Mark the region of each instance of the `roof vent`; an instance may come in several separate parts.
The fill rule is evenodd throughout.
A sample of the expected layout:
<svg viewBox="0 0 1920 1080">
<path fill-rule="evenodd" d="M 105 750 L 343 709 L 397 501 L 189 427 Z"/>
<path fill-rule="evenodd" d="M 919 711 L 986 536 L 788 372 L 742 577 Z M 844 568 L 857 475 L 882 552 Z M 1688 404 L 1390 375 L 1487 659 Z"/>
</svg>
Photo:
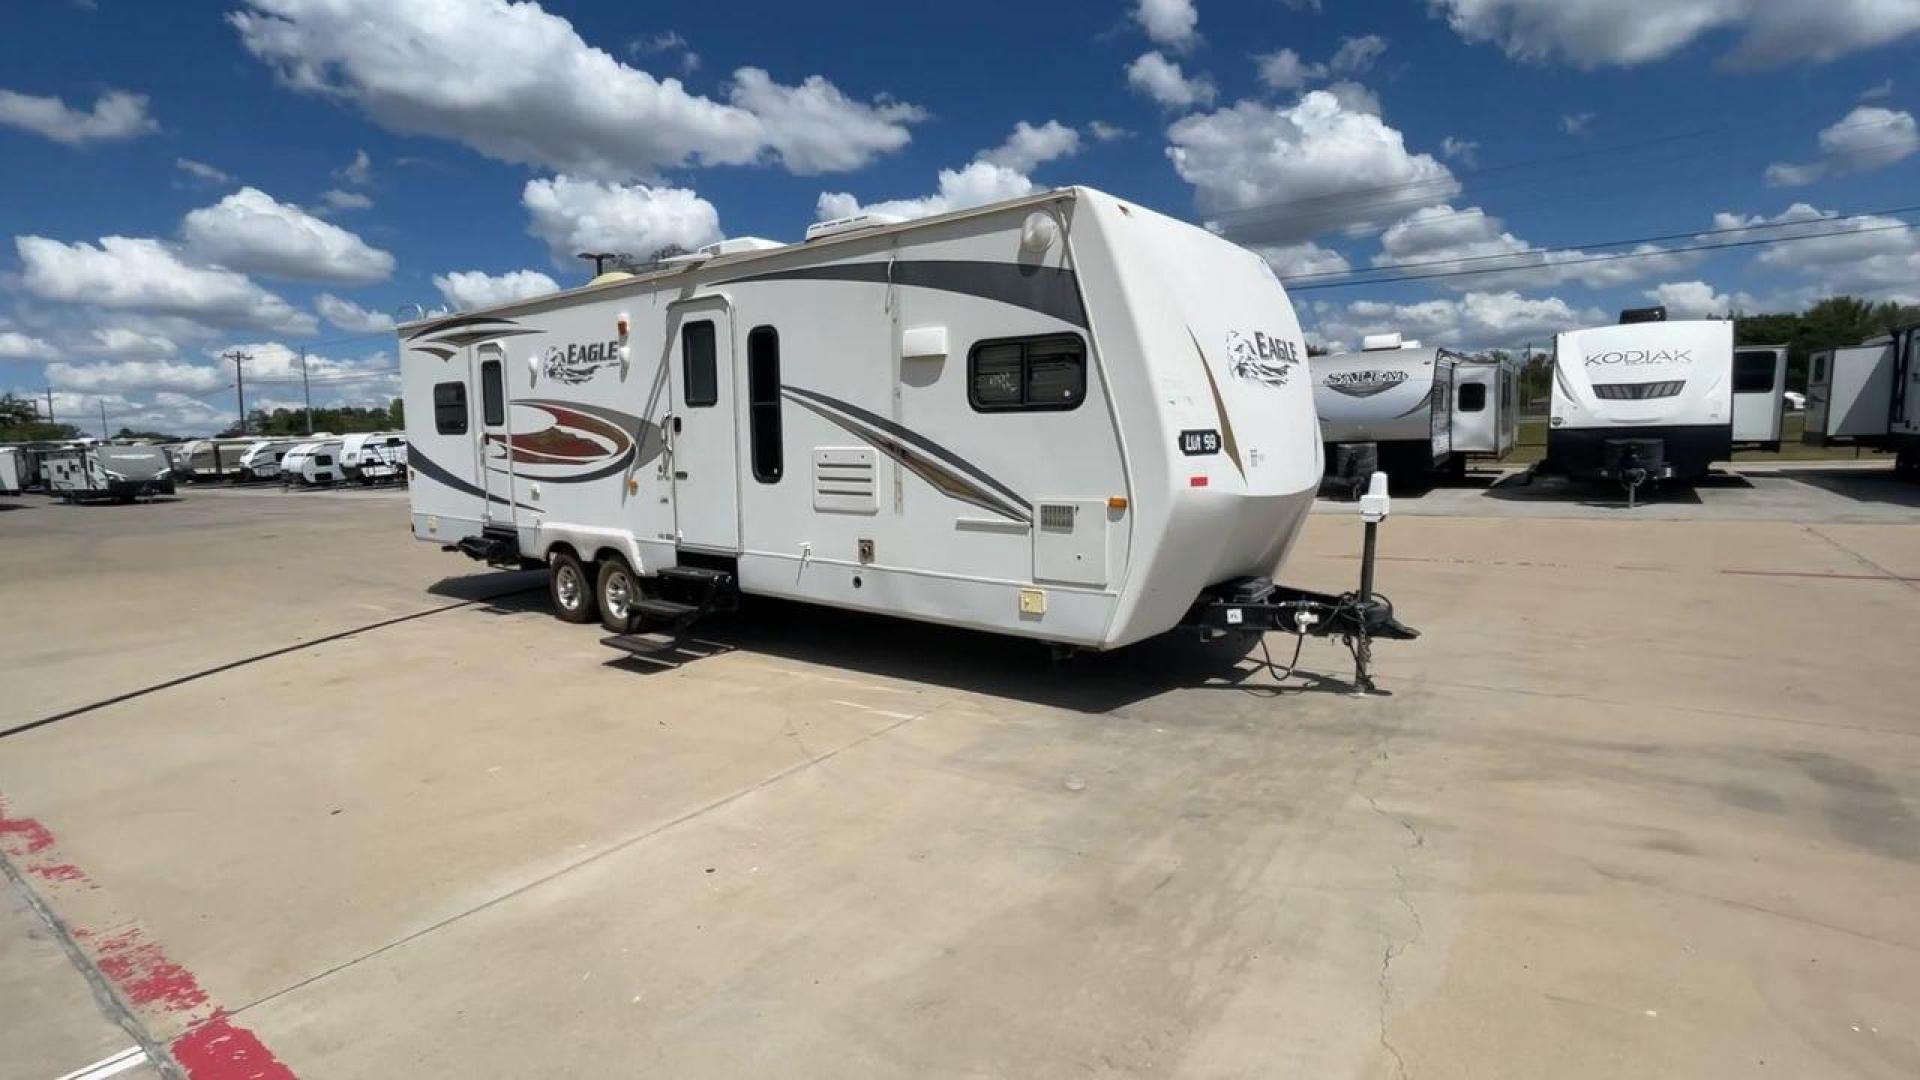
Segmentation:
<svg viewBox="0 0 1920 1080">
<path fill-rule="evenodd" d="M 864 212 L 855 215 L 817 223 L 808 227 L 804 238 L 810 242 L 818 239 L 901 223 L 906 219 L 897 215 L 875 212 Z"/>
<path fill-rule="evenodd" d="M 702 254 L 715 257 L 770 250 L 786 246 L 779 242 L 757 237 L 738 237 L 725 239 L 702 247 L 698 251 Z"/>
<path fill-rule="evenodd" d="M 1663 306 L 1648 307 L 1622 310 L 1619 319 L 1621 325 L 1667 321 L 1667 309 Z"/>
<path fill-rule="evenodd" d="M 1402 342 L 1399 348 L 1402 350 L 1417 350 L 1423 348 L 1422 341 L 1410 339 Z"/>
<path fill-rule="evenodd" d="M 1403 338 L 1400 332 L 1367 335 L 1362 339 L 1362 351 L 1387 351 L 1398 350 L 1403 347 Z"/>
</svg>

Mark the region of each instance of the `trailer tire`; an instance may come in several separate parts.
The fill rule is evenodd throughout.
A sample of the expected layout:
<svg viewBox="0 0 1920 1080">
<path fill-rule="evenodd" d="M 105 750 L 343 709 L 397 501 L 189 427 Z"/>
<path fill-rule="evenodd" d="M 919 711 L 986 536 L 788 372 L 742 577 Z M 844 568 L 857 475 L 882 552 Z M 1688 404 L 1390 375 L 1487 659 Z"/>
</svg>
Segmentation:
<svg viewBox="0 0 1920 1080">
<path fill-rule="evenodd" d="M 563 621 L 578 624 L 593 621 L 597 611 L 597 593 L 587 570 L 575 556 L 562 551 L 553 553 L 549 559 L 549 597 L 555 616 Z"/>
<path fill-rule="evenodd" d="M 640 582 L 623 556 L 610 553 L 600 562 L 595 599 L 599 604 L 601 625 L 612 634 L 632 633 L 639 621 L 632 604 L 643 596 Z"/>
</svg>

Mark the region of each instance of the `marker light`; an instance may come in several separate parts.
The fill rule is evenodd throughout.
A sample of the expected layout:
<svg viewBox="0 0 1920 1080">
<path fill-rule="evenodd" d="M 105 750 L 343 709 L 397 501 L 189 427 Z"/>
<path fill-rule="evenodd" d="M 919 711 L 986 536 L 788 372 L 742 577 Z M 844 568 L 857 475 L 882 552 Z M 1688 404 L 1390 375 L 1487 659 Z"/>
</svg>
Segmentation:
<svg viewBox="0 0 1920 1080">
<path fill-rule="evenodd" d="M 1209 481 L 1208 477 L 1201 475 L 1196 475 L 1191 477 L 1189 482 L 1191 487 L 1199 488 L 1208 486 Z"/>
<path fill-rule="evenodd" d="M 1129 502 L 1126 497 L 1119 496 L 1111 497 L 1107 500 L 1107 505 L 1110 510 L 1124 510 L 1128 508 Z"/>
</svg>

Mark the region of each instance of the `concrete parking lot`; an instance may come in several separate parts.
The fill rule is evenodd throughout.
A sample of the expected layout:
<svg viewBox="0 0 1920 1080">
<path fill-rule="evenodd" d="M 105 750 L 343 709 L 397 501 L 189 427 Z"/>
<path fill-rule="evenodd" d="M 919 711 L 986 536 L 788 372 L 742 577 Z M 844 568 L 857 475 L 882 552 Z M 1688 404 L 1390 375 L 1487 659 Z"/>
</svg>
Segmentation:
<svg viewBox="0 0 1920 1080">
<path fill-rule="evenodd" d="M 1382 697 L 1350 697 L 1345 652 L 1313 642 L 1285 681 L 1244 649 L 1171 637 L 1055 668 L 1034 644 L 767 602 L 703 629 L 706 656 L 669 670 L 634 664 L 545 613 L 538 575 L 491 574 L 407 537 L 403 494 L 196 491 L 151 506 L 67 508 L 30 496 L 1 511 L 0 847 L 15 883 L 0 916 L 0 1078 L 52 1079 L 134 1047 L 155 1057 L 139 1068 L 202 1077 L 740 1076 L 1908 1077 L 1920 1074 L 1920 663 L 1920 509 L 1893 489 L 1846 476 L 1753 510 L 1710 485 L 1685 515 L 1446 491 L 1404 501 L 1383 535 L 1380 587 L 1424 638 L 1375 650 Z M 1348 588 L 1358 571 L 1359 523 L 1333 505 L 1316 516 L 1285 577 L 1308 587 Z"/>
</svg>

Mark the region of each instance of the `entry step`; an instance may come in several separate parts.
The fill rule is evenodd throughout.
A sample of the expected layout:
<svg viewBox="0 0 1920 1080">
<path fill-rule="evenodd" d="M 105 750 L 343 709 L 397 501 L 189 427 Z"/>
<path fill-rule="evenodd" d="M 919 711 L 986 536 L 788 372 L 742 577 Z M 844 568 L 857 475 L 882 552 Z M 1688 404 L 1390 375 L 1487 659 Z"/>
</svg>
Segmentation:
<svg viewBox="0 0 1920 1080">
<path fill-rule="evenodd" d="M 732 575 L 725 571 L 693 566 L 671 566 L 660 569 L 656 574 L 660 578 L 700 585 L 722 585 L 731 580 Z"/>
<path fill-rule="evenodd" d="M 644 597 L 633 601 L 632 609 L 640 614 L 659 619 L 676 620 L 696 613 L 700 610 L 699 606 L 660 598 Z"/>
</svg>

